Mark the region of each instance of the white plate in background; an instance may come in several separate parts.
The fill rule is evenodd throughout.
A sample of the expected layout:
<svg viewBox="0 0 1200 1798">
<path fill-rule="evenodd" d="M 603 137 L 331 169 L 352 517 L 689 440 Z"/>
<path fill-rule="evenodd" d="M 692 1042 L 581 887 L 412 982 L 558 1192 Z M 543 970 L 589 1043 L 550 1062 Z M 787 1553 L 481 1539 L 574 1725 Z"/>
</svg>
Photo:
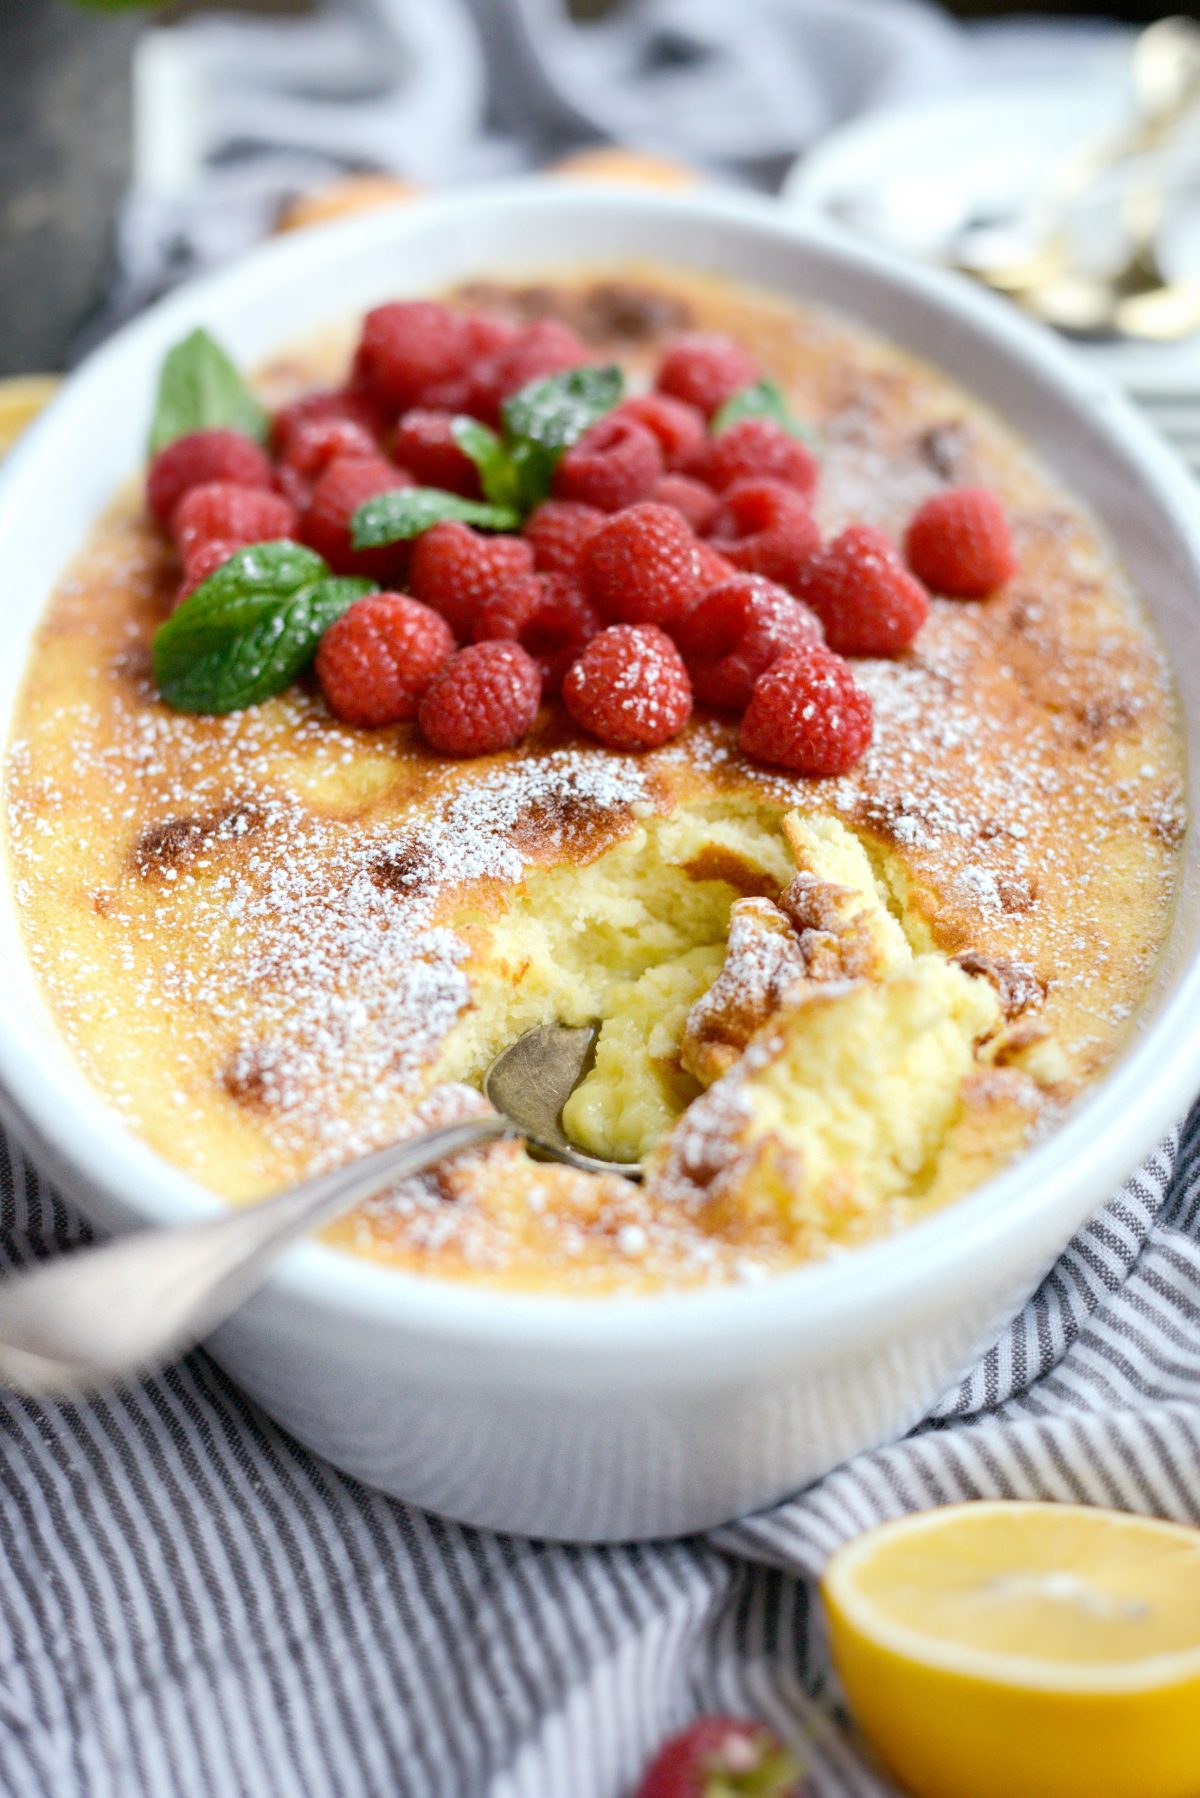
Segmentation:
<svg viewBox="0 0 1200 1798">
<path fill-rule="evenodd" d="M 781 190 L 780 201 L 797 215 L 834 224 L 920 260 L 937 263 L 952 232 L 969 218 L 1003 214 L 1037 192 L 1055 162 L 1075 147 L 1121 123 L 1129 114 L 1131 102 L 1127 57 L 1090 59 L 1078 83 L 1028 82 L 969 91 L 941 101 L 925 101 L 868 115 L 838 130 L 794 164 Z M 1170 433 L 1170 420 L 1159 415 L 1159 405 L 1192 394 L 1200 412 L 1200 336 L 1175 344 L 1077 342 L 1078 351 L 1156 413 L 1157 422 Z M 1169 270 L 1184 256 L 1190 269 L 1200 269 L 1200 154 L 1195 154 L 1195 205 L 1175 221 L 1163 254 Z"/>
</svg>

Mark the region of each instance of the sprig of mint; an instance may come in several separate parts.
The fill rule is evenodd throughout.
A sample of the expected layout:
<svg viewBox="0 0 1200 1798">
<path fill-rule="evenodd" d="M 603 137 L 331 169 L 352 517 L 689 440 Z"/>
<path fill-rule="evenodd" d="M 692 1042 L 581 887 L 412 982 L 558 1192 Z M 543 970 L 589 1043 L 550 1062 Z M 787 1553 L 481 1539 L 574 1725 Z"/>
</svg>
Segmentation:
<svg viewBox="0 0 1200 1798">
<path fill-rule="evenodd" d="M 501 436 L 484 423 L 470 416 L 456 416 L 451 421 L 450 429 L 455 442 L 474 464 L 479 474 L 481 488 L 486 500 L 492 504 L 516 509 L 520 508 L 521 488 L 510 449 Z"/>
<path fill-rule="evenodd" d="M 776 383 L 768 379 L 762 379 L 736 392 L 715 413 L 711 425 L 712 434 L 719 434 L 733 425 L 749 418 L 769 418 L 791 434 L 815 448 L 819 442 L 818 436 L 811 426 L 793 416 L 784 393 Z"/>
<path fill-rule="evenodd" d="M 614 408 L 623 396 L 624 378 L 618 365 L 580 367 L 530 382 L 503 402 L 502 410 L 506 439 L 513 445 L 528 441 L 547 449 L 560 451 L 577 442 L 589 427 Z"/>
<path fill-rule="evenodd" d="M 176 439 L 196 431 L 219 428 L 235 429 L 259 441 L 266 440 L 269 418 L 220 344 L 206 331 L 199 327 L 169 351 L 162 365 L 149 442 L 149 454 L 154 455 Z"/>
<path fill-rule="evenodd" d="M 575 444 L 587 430 L 620 402 L 624 392 L 624 375 L 617 365 L 582 367 L 533 381 L 508 398 L 502 408 L 505 447 L 520 508 L 528 514 L 549 495 L 556 466 L 565 450 Z"/>
<path fill-rule="evenodd" d="M 374 548 L 417 537 L 437 522 L 453 520 L 491 531 L 512 531 L 520 528 L 521 514 L 514 508 L 475 501 L 435 488 L 411 487 L 384 492 L 364 502 L 355 512 L 353 520 L 353 544 L 356 549 Z"/>
<path fill-rule="evenodd" d="M 327 564 L 316 552 L 282 539 L 241 549 L 206 579 L 156 632 L 153 642 L 153 667 L 160 694 L 174 709 L 190 713 L 221 714 L 256 704 L 285 690 L 312 659 L 324 630 L 357 598 L 374 588 L 368 580 L 332 576 Z"/>
<path fill-rule="evenodd" d="M 455 441 L 478 469 L 484 501 L 470 501 L 440 489 L 412 488 L 376 496 L 358 509 L 352 522 L 355 548 L 377 547 L 416 536 L 440 521 L 455 520 L 490 531 L 518 530 L 523 518 L 548 496 L 559 457 L 595 423 L 621 401 L 624 389 L 623 373 L 616 365 L 577 368 L 531 382 L 504 401 L 502 434 L 468 415 L 454 418 L 451 428 Z"/>
</svg>

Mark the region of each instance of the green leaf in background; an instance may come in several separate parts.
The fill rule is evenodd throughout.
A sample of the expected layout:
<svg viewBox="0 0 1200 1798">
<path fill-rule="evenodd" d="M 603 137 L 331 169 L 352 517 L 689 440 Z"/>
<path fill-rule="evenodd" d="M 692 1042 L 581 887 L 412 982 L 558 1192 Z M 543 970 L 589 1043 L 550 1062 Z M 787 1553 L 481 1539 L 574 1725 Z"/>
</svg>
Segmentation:
<svg viewBox="0 0 1200 1798">
<path fill-rule="evenodd" d="M 101 11 L 115 11 L 130 10 L 140 7 L 144 9 L 152 5 L 160 4 L 162 0 L 75 0 L 77 4 L 88 10 Z"/>
<path fill-rule="evenodd" d="M 509 449 L 495 432 L 478 420 L 465 415 L 452 418 L 450 429 L 455 442 L 470 459 L 478 470 L 485 499 L 492 504 L 512 508 L 520 505 L 520 484 Z"/>
<path fill-rule="evenodd" d="M 513 443 L 529 441 L 551 450 L 562 450 L 574 444 L 588 428 L 617 405 L 624 393 L 624 377 L 617 365 L 578 368 L 533 381 L 506 399 L 502 409 L 506 435 Z"/>
<path fill-rule="evenodd" d="M 512 446 L 511 459 L 518 495 L 518 505 L 526 515 L 544 501 L 550 493 L 557 464 L 563 453 L 562 449 L 550 448 L 530 439 L 523 439 Z"/>
<path fill-rule="evenodd" d="M 243 548 L 207 578 L 157 631 L 153 644 L 154 673 L 162 698 L 177 711 L 218 715 L 256 704 L 288 688 L 312 658 L 324 631 L 357 598 L 373 589 L 371 581 L 333 577 L 321 556 L 291 541 L 277 541 Z"/>
<path fill-rule="evenodd" d="M 352 527 L 354 548 L 361 549 L 379 547 L 418 536 L 437 523 L 451 520 L 493 531 L 516 531 L 521 525 L 521 514 L 516 508 L 475 501 L 435 488 L 412 487 L 382 493 L 368 500 L 355 512 Z"/>
<path fill-rule="evenodd" d="M 818 435 L 811 427 L 795 418 L 781 389 L 771 380 L 763 379 L 738 391 L 717 410 L 710 427 L 715 435 L 744 419 L 763 417 L 773 420 L 785 430 L 813 447 L 818 446 Z"/>
<path fill-rule="evenodd" d="M 266 440 L 269 418 L 221 346 L 204 330 L 198 328 L 169 351 L 162 366 L 149 444 L 151 456 L 176 439 L 196 431 L 217 428 L 235 429 L 259 441 Z"/>
</svg>

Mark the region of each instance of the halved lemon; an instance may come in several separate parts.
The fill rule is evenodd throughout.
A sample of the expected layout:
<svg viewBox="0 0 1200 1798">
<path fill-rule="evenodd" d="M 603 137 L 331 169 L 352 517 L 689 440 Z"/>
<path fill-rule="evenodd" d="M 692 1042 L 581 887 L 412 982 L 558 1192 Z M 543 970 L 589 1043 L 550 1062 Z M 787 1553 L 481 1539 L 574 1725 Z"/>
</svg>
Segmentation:
<svg viewBox="0 0 1200 1798">
<path fill-rule="evenodd" d="M 1155 1519 L 1071 1505 L 981 1501 L 920 1513 L 870 1531 L 843 1547 L 831 1561 L 822 1584 L 834 1660 L 853 1713 L 884 1765 L 915 1798 L 1200 1798 L 1200 1531 Z"/>
</svg>

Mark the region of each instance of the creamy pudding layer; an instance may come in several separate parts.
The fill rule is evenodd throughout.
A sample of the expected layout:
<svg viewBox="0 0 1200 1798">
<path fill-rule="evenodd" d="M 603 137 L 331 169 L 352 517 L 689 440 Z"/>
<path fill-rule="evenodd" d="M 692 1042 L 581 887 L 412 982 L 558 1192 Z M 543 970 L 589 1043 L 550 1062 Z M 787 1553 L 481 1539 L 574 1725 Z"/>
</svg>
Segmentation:
<svg viewBox="0 0 1200 1798">
<path fill-rule="evenodd" d="M 818 520 L 828 536 L 853 517 L 899 534 L 915 506 L 948 482 L 990 485 L 1009 508 L 1020 572 L 987 602 L 937 600 L 912 652 L 855 666 L 875 705 L 875 740 L 861 765 L 836 781 L 793 778 L 745 761 L 729 724 L 701 712 L 675 744 L 640 756 L 616 754 L 576 736 L 549 710 L 519 750 L 461 765 L 423 749 L 410 726 L 362 732 L 333 721 L 311 684 L 222 719 L 173 713 L 156 698 L 148 647 L 179 579 L 172 555 L 133 499 L 119 501 L 53 596 L 29 670 L 8 763 L 9 855 L 32 958 L 60 1028 L 91 1080 L 161 1155 L 230 1199 L 248 1199 L 482 1101 L 473 1093 L 496 1050 L 541 1021 L 605 1019 L 593 1070 L 569 1103 L 566 1124 L 598 1153 L 650 1157 L 644 1186 L 537 1163 L 505 1143 L 373 1201 L 330 1232 L 339 1245 L 401 1265 L 491 1283 L 601 1292 L 760 1276 L 895 1227 L 972 1187 L 1042 1131 L 1113 1054 L 1148 983 L 1170 916 L 1182 810 L 1170 690 L 1157 646 L 1099 531 L 1000 424 L 942 376 L 824 314 L 675 272 L 635 270 L 483 294 L 515 312 L 556 311 L 634 373 L 652 365 L 662 333 L 686 324 L 743 338 L 822 438 Z M 343 372 L 348 340 L 339 335 L 276 361 L 258 383 L 271 404 Z"/>
</svg>

